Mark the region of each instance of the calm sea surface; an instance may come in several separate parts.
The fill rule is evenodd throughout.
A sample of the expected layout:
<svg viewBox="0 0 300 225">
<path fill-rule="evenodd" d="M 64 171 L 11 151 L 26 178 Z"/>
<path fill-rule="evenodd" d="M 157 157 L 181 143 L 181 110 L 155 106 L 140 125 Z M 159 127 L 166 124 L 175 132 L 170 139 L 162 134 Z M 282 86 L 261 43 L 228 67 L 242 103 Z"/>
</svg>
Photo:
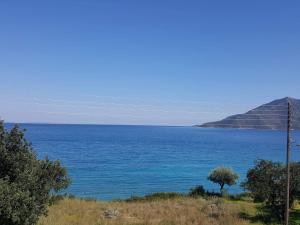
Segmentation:
<svg viewBox="0 0 300 225">
<path fill-rule="evenodd" d="M 52 159 L 60 159 L 67 168 L 72 179 L 72 184 L 67 192 L 83 197 L 91 197 L 106 200 L 129 197 L 133 195 L 141 196 L 148 193 L 168 191 L 181 192 L 186 192 L 195 185 L 202 184 L 208 189 L 218 191 L 218 186 L 210 183 L 206 178 L 210 170 L 221 165 L 231 167 L 241 175 L 240 182 L 244 179 L 247 170 L 252 166 L 255 159 L 268 159 L 278 161 L 285 161 L 286 133 L 283 131 L 251 130 L 225 129 L 214 129 L 187 127 L 141 126 L 80 125 L 54 125 L 22 124 L 21 127 L 27 129 L 26 135 L 40 157 L 48 156 Z M 292 150 L 292 158 L 295 162 L 300 160 L 300 149 L 294 144 Z M 227 189 L 232 193 L 242 191 L 237 185 Z M 300 143 L 300 133 L 293 131 L 293 138 Z M 11 123 L 6 126 L 11 127 Z"/>
</svg>

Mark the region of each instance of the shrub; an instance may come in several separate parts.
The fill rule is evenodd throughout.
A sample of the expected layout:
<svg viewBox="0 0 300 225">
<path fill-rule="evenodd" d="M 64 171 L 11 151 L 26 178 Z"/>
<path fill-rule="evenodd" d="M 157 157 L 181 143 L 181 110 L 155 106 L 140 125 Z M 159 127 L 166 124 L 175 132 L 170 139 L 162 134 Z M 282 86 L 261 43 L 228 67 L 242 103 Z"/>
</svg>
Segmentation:
<svg viewBox="0 0 300 225">
<path fill-rule="evenodd" d="M 248 171 L 246 180 L 240 185 L 250 191 L 255 201 L 264 201 L 266 205 L 265 210 L 268 210 L 271 214 L 279 219 L 283 219 L 285 211 L 286 181 L 286 167 L 280 163 L 275 163 L 270 161 L 264 160 L 257 160 L 253 168 Z M 300 162 L 296 163 L 292 163 L 290 173 L 291 171 L 290 188 L 290 207 L 291 207 L 295 199 L 300 197 Z"/>
<path fill-rule="evenodd" d="M 24 132 L 16 126 L 10 131 L 5 130 L 3 122 L 0 122 L 0 224 L 11 225 L 32 225 L 36 223 L 40 215 L 46 214 L 47 210 L 47 206 L 51 198 L 51 194 L 67 187 L 70 182 L 65 169 L 61 166 L 59 161 L 51 161 L 47 158 L 43 160 L 38 159 L 31 146 L 26 140 L 24 136 Z"/>
<path fill-rule="evenodd" d="M 193 197 L 200 197 L 200 196 L 202 197 L 206 195 L 206 192 L 203 186 L 202 185 L 198 185 L 200 186 L 197 186 L 193 188 L 191 188 L 189 194 L 188 192 L 188 196 Z"/>
</svg>

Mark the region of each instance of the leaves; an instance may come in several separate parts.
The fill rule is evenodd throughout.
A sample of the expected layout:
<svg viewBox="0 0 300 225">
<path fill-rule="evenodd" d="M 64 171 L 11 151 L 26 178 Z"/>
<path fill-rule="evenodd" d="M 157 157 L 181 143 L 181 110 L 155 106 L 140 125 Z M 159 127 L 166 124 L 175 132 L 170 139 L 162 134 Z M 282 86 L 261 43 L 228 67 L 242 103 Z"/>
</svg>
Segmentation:
<svg viewBox="0 0 300 225">
<path fill-rule="evenodd" d="M 226 185 L 230 186 L 234 185 L 239 177 L 239 175 L 232 170 L 233 169 L 223 167 L 219 167 L 215 169 L 209 174 L 209 175 L 207 179 L 211 181 L 220 185 L 220 189 L 222 192 L 224 185 Z"/>
<path fill-rule="evenodd" d="M 248 171 L 246 180 L 240 185 L 250 191 L 256 201 L 263 201 L 266 205 L 266 209 L 269 209 L 270 212 L 279 219 L 282 219 L 284 215 L 285 204 L 286 188 L 286 168 L 283 164 L 265 160 L 257 160 L 253 168 Z M 300 163 L 292 163 L 290 171 L 291 172 L 290 187 L 290 207 L 293 203 L 296 197 L 300 197 Z"/>
<path fill-rule="evenodd" d="M 49 159 L 39 160 L 32 148 L 30 143 L 25 139 L 24 132 L 17 125 L 10 131 L 5 130 L 2 122 L 0 122 L 0 224 L 11 225 L 31 225 L 36 223 L 40 215 L 46 214 L 48 205 L 52 191 L 58 191 L 67 187 L 71 183 L 67 175 L 66 169 L 62 167 L 59 161 L 50 161 Z"/>
</svg>

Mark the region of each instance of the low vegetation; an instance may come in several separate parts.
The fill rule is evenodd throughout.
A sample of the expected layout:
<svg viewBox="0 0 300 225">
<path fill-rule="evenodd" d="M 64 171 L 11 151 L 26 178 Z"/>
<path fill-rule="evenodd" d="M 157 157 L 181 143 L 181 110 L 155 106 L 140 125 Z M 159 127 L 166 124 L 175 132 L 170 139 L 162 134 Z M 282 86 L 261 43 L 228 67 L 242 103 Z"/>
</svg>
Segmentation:
<svg viewBox="0 0 300 225">
<path fill-rule="evenodd" d="M 248 225 L 252 224 L 256 225 L 269 224 L 281 224 L 275 220 L 268 214 L 263 214 L 260 209 L 263 205 L 260 203 L 255 203 L 247 196 L 231 196 L 231 198 L 220 198 L 216 197 L 200 198 L 195 198 L 186 196 L 164 193 L 157 193 L 152 196 L 150 195 L 146 198 L 127 201 L 121 201 L 105 202 L 72 198 L 65 198 L 52 205 L 49 209 L 48 217 L 42 217 L 37 225 Z M 295 205 L 295 209 L 291 213 L 292 225 L 300 224 L 300 210 L 299 206 Z M 107 218 L 105 213 L 109 210 L 118 212 L 116 218 Z M 162 196 L 161 200 L 158 196 Z"/>
<path fill-rule="evenodd" d="M 124 201 L 110 202 L 89 201 L 76 199 L 65 199 L 50 207 L 48 216 L 41 218 L 39 225 L 102 225 L 106 224 L 119 225 L 173 225 L 177 224 L 186 225 L 198 224 L 209 225 L 213 224 L 234 225 L 244 225 L 248 224 L 247 220 L 240 217 L 241 212 L 248 211 L 255 211 L 255 205 L 249 204 L 237 204 L 229 202 L 225 202 L 217 198 L 213 198 L 209 200 L 191 198 L 185 197 L 175 197 L 170 199 L 133 201 L 128 202 Z M 119 211 L 119 218 L 111 219 L 105 217 L 105 212 L 110 209 L 114 209 Z"/>
</svg>

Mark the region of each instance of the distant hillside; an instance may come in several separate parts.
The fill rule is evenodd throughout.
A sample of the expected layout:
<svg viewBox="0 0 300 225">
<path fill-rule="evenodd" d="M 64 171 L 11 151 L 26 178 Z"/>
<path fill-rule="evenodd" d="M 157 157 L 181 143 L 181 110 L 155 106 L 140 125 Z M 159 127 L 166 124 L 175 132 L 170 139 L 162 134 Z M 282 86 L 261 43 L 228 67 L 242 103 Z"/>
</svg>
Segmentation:
<svg viewBox="0 0 300 225">
<path fill-rule="evenodd" d="M 300 129 L 300 100 L 292 98 L 287 97 L 282 99 L 276 100 L 258 107 L 243 114 L 239 114 L 231 116 L 219 121 L 206 123 L 198 126 L 203 127 L 226 128 L 238 128 L 271 129 L 286 129 L 287 119 L 287 104 L 289 100 L 292 106 L 292 129 Z"/>
</svg>

